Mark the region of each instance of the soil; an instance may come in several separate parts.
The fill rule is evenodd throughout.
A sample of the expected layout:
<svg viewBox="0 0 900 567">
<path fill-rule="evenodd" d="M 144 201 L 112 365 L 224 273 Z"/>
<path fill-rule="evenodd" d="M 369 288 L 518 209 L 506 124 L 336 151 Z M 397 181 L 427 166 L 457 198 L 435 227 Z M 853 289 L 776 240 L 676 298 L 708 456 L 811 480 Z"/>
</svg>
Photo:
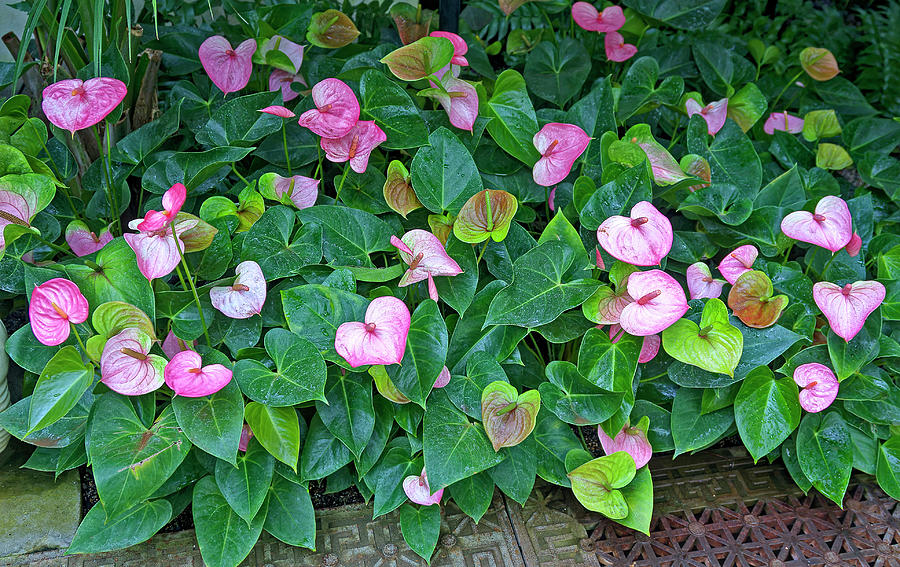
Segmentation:
<svg viewBox="0 0 900 567">
<path fill-rule="evenodd" d="M 2 321 L 9 335 L 11 335 L 20 328 L 24 326 L 27 321 L 26 313 L 26 309 L 19 309 L 9 313 Z"/>
</svg>

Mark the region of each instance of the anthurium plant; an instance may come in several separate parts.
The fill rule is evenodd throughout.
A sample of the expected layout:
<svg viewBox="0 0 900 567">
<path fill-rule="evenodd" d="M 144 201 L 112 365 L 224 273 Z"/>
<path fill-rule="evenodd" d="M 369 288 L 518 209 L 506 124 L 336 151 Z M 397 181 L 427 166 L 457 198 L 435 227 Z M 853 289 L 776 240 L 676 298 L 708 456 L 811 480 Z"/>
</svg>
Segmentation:
<svg viewBox="0 0 900 567">
<path fill-rule="evenodd" d="M 745 28 L 769 3 L 624 0 L 622 4 L 474 0 L 456 24 L 411 4 L 148 1 L 141 13 L 124 0 L 109 4 L 33 1 L 27 30 L 34 67 L 22 51 L 7 80 L 17 91 L 0 105 L 0 280 L 2 313 L 27 312 L 27 325 L 11 329 L 5 351 L 24 372 L 23 396 L 0 414 L 0 427 L 35 447 L 26 467 L 58 473 L 84 465 L 95 481 L 100 501 L 86 513 L 69 553 L 109 551 L 145 541 L 190 505 L 200 551 L 209 566 L 235 566 L 247 556 L 263 530 L 286 543 L 312 549 L 317 541 L 311 491 L 355 489 L 379 517 L 395 511 L 410 549 L 430 561 L 441 530 L 441 509 L 449 500 L 479 522 L 497 490 L 523 504 L 538 480 L 572 491 L 583 506 L 647 534 L 653 509 L 652 455 L 694 453 L 720 444 L 745 446 L 754 460 L 781 461 L 803 491 L 817 490 L 840 506 L 853 469 L 875 476 L 884 492 L 900 498 L 900 308 L 899 123 L 886 108 L 887 94 L 854 86 L 868 68 L 854 68 L 841 34 L 812 36 Z"/>
</svg>

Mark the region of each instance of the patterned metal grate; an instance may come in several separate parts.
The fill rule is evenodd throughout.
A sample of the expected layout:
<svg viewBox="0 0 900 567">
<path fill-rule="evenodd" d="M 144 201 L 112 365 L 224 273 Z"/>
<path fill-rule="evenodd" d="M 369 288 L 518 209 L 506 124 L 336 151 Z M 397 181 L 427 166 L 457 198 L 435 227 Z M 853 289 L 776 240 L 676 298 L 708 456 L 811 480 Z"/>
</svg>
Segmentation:
<svg viewBox="0 0 900 567">
<path fill-rule="evenodd" d="M 781 464 L 752 466 L 746 456 L 714 459 L 692 457 L 671 461 L 654 460 L 651 464 L 657 498 L 656 512 L 648 536 L 626 529 L 599 515 L 584 510 L 569 493 L 540 486 L 524 508 L 508 506 L 520 545 L 535 554 L 528 565 L 565 566 L 588 565 L 624 567 L 716 567 L 885 566 L 900 567 L 900 508 L 897 501 L 885 495 L 865 477 L 855 478 L 842 510 L 814 491 L 805 497 L 791 481 Z M 572 517 L 581 527 L 580 532 L 565 520 Z"/>
</svg>

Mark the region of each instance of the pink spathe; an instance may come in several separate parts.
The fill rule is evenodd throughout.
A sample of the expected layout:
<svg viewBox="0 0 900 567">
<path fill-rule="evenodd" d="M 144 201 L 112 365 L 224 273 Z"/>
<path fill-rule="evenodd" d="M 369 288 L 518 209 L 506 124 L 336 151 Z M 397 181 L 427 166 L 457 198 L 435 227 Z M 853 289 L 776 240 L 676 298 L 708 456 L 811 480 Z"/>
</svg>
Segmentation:
<svg viewBox="0 0 900 567">
<path fill-rule="evenodd" d="M 114 391 L 122 395 L 135 396 L 142 395 L 156 390 L 164 384 L 164 369 L 167 361 L 160 356 L 150 353 L 152 339 L 146 333 L 134 328 L 129 328 L 108 339 L 104 346 L 101 358 L 101 381 Z"/>
<path fill-rule="evenodd" d="M 76 79 L 70 79 L 59 81 L 43 89 L 41 107 L 48 120 L 59 128 L 73 132 L 90 127 L 100 122 L 120 104 L 127 94 L 127 85 L 118 79 L 103 77 L 99 77 L 83 81 Z"/>
<path fill-rule="evenodd" d="M 255 261 L 247 260 L 239 264 L 235 269 L 236 277 L 232 286 L 212 287 L 209 293 L 213 307 L 228 317 L 235 319 L 246 319 L 260 313 L 266 298 L 266 281 L 260 267 Z"/>
<path fill-rule="evenodd" d="M 451 375 L 448 368 L 444 366 L 441 371 L 438 377 L 433 385 L 433 388 L 442 388 L 448 385 L 451 379 Z"/>
<path fill-rule="evenodd" d="M 197 344 L 196 340 L 191 342 L 190 344 L 176 336 L 171 329 L 161 345 L 161 348 L 165 355 L 170 359 L 180 352 L 186 350 L 193 350 L 193 347 Z"/>
<path fill-rule="evenodd" d="M 66 341 L 70 333 L 70 324 L 80 324 L 87 320 L 89 312 L 88 302 L 75 283 L 63 278 L 54 278 L 35 287 L 32 292 L 29 305 L 29 317 L 32 331 L 40 343 L 49 346 L 56 346 Z"/>
<path fill-rule="evenodd" d="M 398 364 L 402 361 L 406 346 L 406 341 L 411 321 L 411 316 L 409 310 L 404 302 L 392 296 L 383 296 L 372 300 L 365 313 L 364 322 L 345 322 L 336 330 L 335 349 L 353 368 L 368 364 L 381 365 Z"/>
<path fill-rule="evenodd" d="M 578 26 L 587 31 L 604 32 L 616 32 L 625 24 L 626 20 L 622 8 L 618 6 L 608 6 L 600 13 L 593 4 L 586 2 L 581 1 L 573 3 L 571 13 L 574 21 Z"/>
<path fill-rule="evenodd" d="M 283 106 L 277 105 L 273 105 L 260 109 L 259 108 L 259 112 L 269 114 L 286 119 L 296 117 L 295 113 Z M 289 99 L 285 99 L 286 102 Z"/>
<path fill-rule="evenodd" d="M 359 121 L 341 138 L 321 138 L 320 145 L 325 152 L 328 160 L 337 163 L 349 161 L 351 169 L 360 175 L 366 171 L 370 154 L 376 147 L 387 139 L 386 135 L 382 129 L 376 125 L 374 121 Z"/>
<path fill-rule="evenodd" d="M 65 240 L 76 256 L 82 257 L 97 252 L 113 239 L 113 237 L 108 227 L 103 228 L 100 232 L 99 236 L 94 232 L 83 222 L 78 220 L 74 220 L 66 227 Z M 2 220 L 0 220 L 0 226 L 2 226 Z M 2 242 L 0 242 L 0 248 L 2 248 Z"/>
<path fill-rule="evenodd" d="M 819 282 L 813 285 L 813 297 L 816 304 L 827 319 L 832 330 L 839 336 L 848 342 L 859 333 L 869 315 L 879 307 L 886 297 L 886 287 L 878 281 L 858 281 L 851 284 L 847 284 L 842 287 L 830 282 Z"/>
<path fill-rule="evenodd" d="M 198 220 L 189 218 L 166 226 L 158 230 L 152 231 L 141 231 L 137 233 L 127 233 L 123 235 L 126 241 L 135 253 L 139 270 L 149 280 L 165 276 L 171 273 L 179 262 L 185 246 L 180 236 L 186 231 L 196 226 Z M 136 230 L 141 222 L 140 218 L 129 222 L 129 228 Z M 178 236 L 177 242 L 172 228 L 177 229 Z"/>
<path fill-rule="evenodd" d="M 614 216 L 607 218 L 599 227 L 597 231 L 598 242 L 605 251 L 617 259 L 636 266 L 656 266 L 670 251 L 673 243 L 674 235 L 671 222 L 648 201 L 640 201 L 631 210 L 630 217 Z"/>
<path fill-rule="evenodd" d="M 586 132 L 576 125 L 563 123 L 547 123 L 533 138 L 533 145 L 542 156 L 533 167 L 533 180 L 539 185 L 547 187 L 555 185 L 563 180 L 568 176 L 575 161 L 585 150 L 589 144 L 591 139 Z"/>
<path fill-rule="evenodd" d="M 688 98 L 685 104 L 687 115 L 690 117 L 696 114 L 701 116 L 707 124 L 708 134 L 713 136 L 724 126 L 727 116 L 727 109 L 728 99 L 725 98 L 707 105 L 703 106 L 692 98 Z"/>
<path fill-rule="evenodd" d="M 147 212 L 142 222 L 138 224 L 136 228 L 141 231 L 156 231 L 162 229 L 170 224 L 175 218 L 180 211 L 186 199 L 186 187 L 181 183 L 176 183 L 164 193 L 162 200 L 163 211 L 159 211 L 151 210 Z"/>
<path fill-rule="evenodd" d="M 328 78 L 316 84 L 312 89 L 312 97 L 316 108 L 306 111 L 299 117 L 298 124 L 309 129 L 314 133 L 324 138 L 340 138 L 348 134 L 358 121 L 360 114 L 360 107 L 355 94 L 350 87 L 338 79 Z"/>
<path fill-rule="evenodd" d="M 217 35 L 207 38 L 200 46 L 198 54 L 202 65 L 207 74 L 215 85 L 226 94 L 239 91 L 248 84 L 253 69 L 252 57 L 257 48 L 256 40 L 252 38 L 245 40 L 233 50 L 229 41 L 222 36 Z"/>
<path fill-rule="evenodd" d="M 806 211 L 796 211 L 785 216 L 781 223 L 781 230 L 787 236 L 796 240 L 813 244 L 827 249 L 833 252 L 838 252 L 850 242 L 853 234 L 851 213 L 846 202 L 839 197 L 829 195 L 822 198 L 817 204 L 813 213 Z"/>
<path fill-rule="evenodd" d="M 186 350 L 176 354 L 167 364 L 164 372 L 165 382 L 177 395 L 187 397 L 201 397 L 213 394 L 225 387 L 232 380 L 232 371 L 223 365 L 217 364 L 202 366 L 202 360 L 201 355 L 191 350 Z"/>
<path fill-rule="evenodd" d="M 618 452 L 623 451 L 629 454 L 635 462 L 635 466 L 639 469 L 648 463 L 652 455 L 653 451 L 645 433 L 641 428 L 625 425 L 620 432 L 616 434 L 615 438 L 610 438 L 603 429 L 602 426 L 598 426 L 597 433 L 604 452 L 608 455 Z"/>
<path fill-rule="evenodd" d="M 439 299 L 433 279 L 434 276 L 453 276 L 463 273 L 457 262 L 448 255 L 443 245 L 437 237 L 430 232 L 418 228 L 405 233 L 400 240 L 395 236 L 391 236 L 391 244 L 398 249 L 402 261 L 409 266 L 398 283 L 398 287 L 404 287 L 428 279 L 429 296 L 435 301 Z"/>
<path fill-rule="evenodd" d="M 0 211 L 6 214 L 0 216 L 0 254 L 5 248 L 5 241 L 4 232 L 6 227 L 10 224 L 20 224 L 24 226 L 28 226 L 32 216 L 34 216 L 35 212 L 32 207 L 24 197 L 11 191 L 0 190 Z M 12 220 L 17 218 L 20 222 Z"/>
<path fill-rule="evenodd" d="M 626 61 L 635 55 L 638 48 L 634 45 L 624 43 L 624 37 L 619 33 L 614 31 L 606 33 L 604 40 L 604 45 L 607 59 L 614 62 L 622 62 Z"/>
<path fill-rule="evenodd" d="M 298 74 L 290 73 L 281 69 L 273 69 L 270 74 L 268 81 L 269 91 L 281 91 L 283 101 L 288 102 L 297 98 L 301 94 L 292 88 L 292 83 L 299 83 L 306 86 L 304 79 Z M 294 117 L 293 113 L 288 117 Z"/>
<path fill-rule="evenodd" d="M 763 128 L 765 133 L 771 135 L 777 130 L 784 131 L 793 134 L 802 132 L 804 124 L 804 119 L 791 115 L 786 112 L 779 113 L 773 112 L 769 116 L 765 122 Z"/>
<path fill-rule="evenodd" d="M 429 34 L 432 37 L 441 37 L 447 39 L 453 44 L 454 50 L 454 54 L 450 63 L 454 65 L 464 66 L 468 66 L 469 64 L 465 56 L 468 50 L 468 46 L 465 40 L 457 34 L 451 32 L 441 31 L 434 31 Z"/>
<path fill-rule="evenodd" d="M 318 188 L 320 180 L 299 175 L 288 177 L 284 177 L 274 174 L 274 189 L 275 193 L 280 199 L 287 196 L 291 203 L 299 209 L 309 208 L 315 204 L 318 197 Z"/>
<path fill-rule="evenodd" d="M 438 504 L 443 496 L 443 488 L 432 494 L 431 493 L 426 474 L 424 468 L 422 472 L 419 476 L 411 475 L 406 477 L 403 482 L 403 489 L 408 498 L 413 502 L 420 505 L 427 506 Z"/>
<path fill-rule="evenodd" d="M 643 337 L 642 345 L 638 362 L 643 363 L 649 362 L 658 354 L 661 343 L 661 338 L 657 335 L 648 335 Z M 608 335 L 614 344 L 622 339 L 622 327 L 618 324 L 612 324 L 609 329 Z"/>
<path fill-rule="evenodd" d="M 758 256 L 758 251 L 756 247 L 752 245 L 742 245 L 737 248 L 725 256 L 718 266 L 718 270 L 727 281 L 733 285 L 742 274 L 753 269 L 754 262 Z"/>
<path fill-rule="evenodd" d="M 725 281 L 713 278 L 709 267 L 703 262 L 697 262 L 690 265 L 686 270 L 686 278 L 690 296 L 690 299 L 716 298 L 720 297 Z"/>
<path fill-rule="evenodd" d="M 619 324 L 629 334 L 637 336 L 646 336 L 660 333 L 684 315 L 689 307 L 683 290 L 676 280 L 661 270 L 656 269 L 629 274 L 627 286 L 628 293 L 634 300 L 623 308 L 619 317 Z"/>
<path fill-rule="evenodd" d="M 824 365 L 817 363 L 808 363 L 799 366 L 794 370 L 793 379 L 801 389 L 799 393 L 799 400 L 802 408 L 807 411 L 813 413 L 821 412 L 829 407 L 835 400 L 839 390 L 839 382 L 831 369 Z"/>
</svg>

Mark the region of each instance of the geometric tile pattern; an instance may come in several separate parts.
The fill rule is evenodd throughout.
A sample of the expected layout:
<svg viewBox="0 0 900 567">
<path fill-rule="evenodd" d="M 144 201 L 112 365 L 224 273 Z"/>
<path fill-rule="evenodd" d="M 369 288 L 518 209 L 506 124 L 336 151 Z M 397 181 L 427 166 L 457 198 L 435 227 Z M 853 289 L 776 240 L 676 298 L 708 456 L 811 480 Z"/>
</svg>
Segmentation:
<svg viewBox="0 0 900 567">
<path fill-rule="evenodd" d="M 431 564 L 436 567 L 811 567 L 900 567 L 900 504 L 879 490 L 870 477 L 854 477 L 841 510 L 814 490 L 803 496 L 781 465 L 753 464 L 745 454 L 721 451 L 672 459 L 656 458 L 650 463 L 656 500 L 649 538 L 582 508 L 569 491 L 539 482 L 524 507 L 504 497 L 498 491 L 487 513 L 477 525 L 452 504 L 444 506 L 440 541 Z M 287 546 L 264 533 L 242 567 L 425 567 L 425 563 L 404 544 L 396 512 L 372 521 L 372 508 L 359 504 L 317 512 L 316 552 Z M 146 543 L 125 550 L 102 554 L 65 557 L 60 549 L 0 560 L 0 567 L 203 567 L 193 531 L 157 535 Z"/>
</svg>

